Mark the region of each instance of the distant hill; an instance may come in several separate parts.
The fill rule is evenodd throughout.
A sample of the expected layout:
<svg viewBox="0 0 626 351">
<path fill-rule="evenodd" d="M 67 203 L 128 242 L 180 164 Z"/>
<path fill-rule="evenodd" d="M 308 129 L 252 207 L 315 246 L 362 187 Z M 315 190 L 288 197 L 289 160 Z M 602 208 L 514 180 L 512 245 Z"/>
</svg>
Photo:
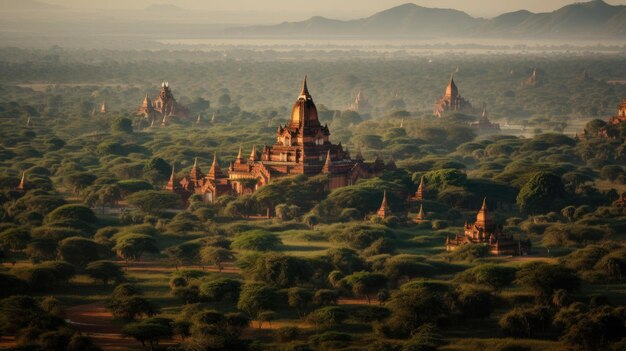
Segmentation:
<svg viewBox="0 0 626 351">
<path fill-rule="evenodd" d="M 59 5 L 55 5 L 35 0 L 18 0 L 20 1 L 12 0 L 0 0 L 0 8 L 4 11 L 32 11 L 55 10 L 63 10 L 66 8 Z"/>
<path fill-rule="evenodd" d="M 153 4 L 145 8 L 144 11 L 149 12 L 156 12 L 165 14 L 170 13 L 187 12 L 188 10 L 172 4 L 162 3 L 158 4 Z"/>
<path fill-rule="evenodd" d="M 316 16 L 304 21 L 296 22 L 286 22 L 276 25 L 233 28 L 228 30 L 228 34 L 252 36 L 301 37 L 330 36 L 355 36 L 435 37 L 513 37 L 536 38 L 597 38 L 601 37 L 626 38 L 626 6 L 616 6 L 610 5 L 601 0 L 595 0 L 589 2 L 571 4 L 549 13 L 534 13 L 524 10 L 503 14 L 492 19 L 475 18 L 464 12 L 452 9 L 427 8 L 410 3 L 391 8 L 366 18 L 345 21 Z"/>
</svg>

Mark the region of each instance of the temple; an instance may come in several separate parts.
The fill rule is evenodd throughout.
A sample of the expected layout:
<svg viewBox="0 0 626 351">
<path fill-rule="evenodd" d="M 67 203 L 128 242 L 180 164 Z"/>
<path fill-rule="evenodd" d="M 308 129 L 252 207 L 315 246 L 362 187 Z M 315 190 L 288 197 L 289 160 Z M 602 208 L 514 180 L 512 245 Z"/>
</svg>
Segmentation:
<svg viewBox="0 0 626 351">
<path fill-rule="evenodd" d="M 474 110 L 471 104 L 461 96 L 456 85 L 454 81 L 453 76 L 451 76 L 449 84 L 446 88 L 444 96 L 439 99 L 435 104 L 433 111 L 433 114 L 438 117 L 442 117 L 446 112 L 452 112 L 473 113 Z"/>
<path fill-rule="evenodd" d="M 168 82 L 163 82 L 159 93 L 153 101 L 146 94 L 137 114 L 138 115 L 153 120 L 157 118 L 162 119 L 173 117 L 175 116 L 183 118 L 188 118 L 188 110 L 184 107 L 178 104 L 171 91 Z"/>
<path fill-rule="evenodd" d="M 370 113 L 372 109 L 372 107 L 369 102 L 368 100 L 361 91 L 359 91 L 353 103 L 349 104 L 348 108 L 349 110 L 361 113 Z"/>
<path fill-rule="evenodd" d="M 497 123 L 493 123 L 489 120 L 486 107 L 484 107 L 480 118 L 478 122 L 472 123 L 470 125 L 471 127 L 476 129 L 480 134 L 495 133 L 500 133 L 500 125 Z"/>
<path fill-rule="evenodd" d="M 278 127 L 274 146 L 264 146 L 259 151 L 254 145 L 248 158 L 244 158 L 241 146 L 235 161 L 231 162 L 226 172 L 222 172 L 216 155 L 208 175 L 203 175 L 195 162 L 190 174 L 179 180 L 175 179 L 174 169 L 166 189 L 180 194 L 184 199 L 194 194 L 200 194 L 205 202 L 214 202 L 217 197 L 228 194 L 236 194 L 240 195 L 250 193 L 278 178 L 294 175 L 302 175 L 313 176 L 323 174 L 328 176 L 328 189 L 332 190 L 337 188 L 354 184 L 359 179 L 382 175 L 383 171 L 396 169 L 395 161 L 391 160 L 386 164 L 379 156 L 373 163 L 365 162 L 359 150 L 353 160 L 340 144 L 331 144 L 329 127 L 320 124 L 316 107 L 308 90 L 305 76 L 301 91 L 293 107 L 289 123 Z"/>
<path fill-rule="evenodd" d="M 626 122 L 626 99 L 624 99 L 620 105 L 618 111 L 617 115 L 609 119 L 608 124 L 613 125 L 617 125 Z"/>
<path fill-rule="evenodd" d="M 20 182 L 16 188 L 16 190 L 20 192 L 24 192 L 27 190 L 26 187 L 25 176 L 25 172 L 22 172 L 22 174 Z"/>
<path fill-rule="evenodd" d="M 422 202 L 425 198 L 426 194 L 426 187 L 424 182 L 424 178 L 423 175 L 420 179 L 420 183 L 417 190 L 412 199 L 418 201 Z"/>
<path fill-rule="evenodd" d="M 463 235 L 458 235 L 454 238 L 447 237 L 446 242 L 446 251 L 453 251 L 466 244 L 488 244 L 490 253 L 494 255 L 526 255 L 530 254 L 531 246 L 530 240 L 515 240 L 512 235 L 503 233 L 502 227 L 495 224 L 484 198 L 482 206 L 478 213 L 474 224 L 465 224 Z"/>
</svg>

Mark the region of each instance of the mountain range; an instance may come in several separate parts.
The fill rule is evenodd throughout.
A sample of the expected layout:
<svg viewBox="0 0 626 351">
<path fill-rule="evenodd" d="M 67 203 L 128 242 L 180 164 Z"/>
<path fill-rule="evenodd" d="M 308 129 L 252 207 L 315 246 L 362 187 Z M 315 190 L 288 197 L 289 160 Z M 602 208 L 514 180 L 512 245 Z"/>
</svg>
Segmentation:
<svg viewBox="0 0 626 351">
<path fill-rule="evenodd" d="M 524 10 L 503 14 L 492 19 L 476 18 L 464 12 L 452 9 L 427 8 L 410 3 L 394 7 L 365 18 L 350 20 L 338 20 L 317 16 L 298 22 L 285 22 L 275 25 L 241 27 L 228 29 L 227 33 L 231 35 L 278 37 L 318 37 L 337 36 L 356 37 L 360 36 L 425 38 L 440 37 L 470 37 L 533 38 L 622 39 L 626 38 L 626 5 L 611 5 L 601 0 L 594 0 L 586 3 L 575 3 L 547 13 L 534 13 Z"/>
</svg>

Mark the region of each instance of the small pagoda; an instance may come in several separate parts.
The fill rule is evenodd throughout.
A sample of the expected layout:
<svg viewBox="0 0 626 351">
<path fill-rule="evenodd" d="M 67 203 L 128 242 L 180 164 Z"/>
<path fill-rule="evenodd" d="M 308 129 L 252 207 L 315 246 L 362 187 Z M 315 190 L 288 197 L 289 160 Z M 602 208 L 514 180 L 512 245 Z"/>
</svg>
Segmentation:
<svg viewBox="0 0 626 351">
<path fill-rule="evenodd" d="M 383 194 L 383 199 L 380 207 L 376 214 L 378 218 L 385 219 L 393 215 L 387 201 L 386 193 L 386 189 Z"/>
</svg>

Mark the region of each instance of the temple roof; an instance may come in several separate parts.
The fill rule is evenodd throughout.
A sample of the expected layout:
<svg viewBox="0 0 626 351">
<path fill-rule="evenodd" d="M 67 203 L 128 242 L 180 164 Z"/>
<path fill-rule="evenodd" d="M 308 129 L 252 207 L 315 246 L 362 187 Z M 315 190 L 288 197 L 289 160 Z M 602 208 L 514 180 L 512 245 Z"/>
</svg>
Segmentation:
<svg viewBox="0 0 626 351">
<path fill-rule="evenodd" d="M 455 83 L 452 75 L 450 79 L 450 81 L 446 88 L 445 96 L 454 98 L 458 96 L 459 94 L 458 89 Z"/>
<path fill-rule="evenodd" d="M 482 206 L 477 215 L 476 220 L 475 226 L 482 228 L 489 229 L 491 229 L 493 225 L 493 221 L 489 210 L 486 203 L 486 198 L 484 198 Z"/>
<path fill-rule="evenodd" d="M 308 90 L 306 75 L 302 84 L 301 91 L 292 109 L 291 117 L 289 127 L 292 129 L 298 128 L 302 132 L 304 127 L 318 127 L 320 126 L 317 109 Z"/>
<path fill-rule="evenodd" d="M 377 213 L 378 216 L 382 218 L 385 218 L 391 215 L 391 211 L 388 204 L 386 194 L 386 189 L 383 194 L 383 197 L 381 205 Z"/>
<path fill-rule="evenodd" d="M 210 169 L 206 176 L 207 178 L 212 179 L 224 178 L 225 176 L 220 168 L 216 153 L 214 153 L 214 156 L 212 164 Z"/>
<path fill-rule="evenodd" d="M 202 178 L 203 177 L 202 173 L 200 169 L 197 165 L 197 156 L 194 160 L 194 163 L 190 172 L 190 178 L 193 180 L 198 180 Z"/>
</svg>

